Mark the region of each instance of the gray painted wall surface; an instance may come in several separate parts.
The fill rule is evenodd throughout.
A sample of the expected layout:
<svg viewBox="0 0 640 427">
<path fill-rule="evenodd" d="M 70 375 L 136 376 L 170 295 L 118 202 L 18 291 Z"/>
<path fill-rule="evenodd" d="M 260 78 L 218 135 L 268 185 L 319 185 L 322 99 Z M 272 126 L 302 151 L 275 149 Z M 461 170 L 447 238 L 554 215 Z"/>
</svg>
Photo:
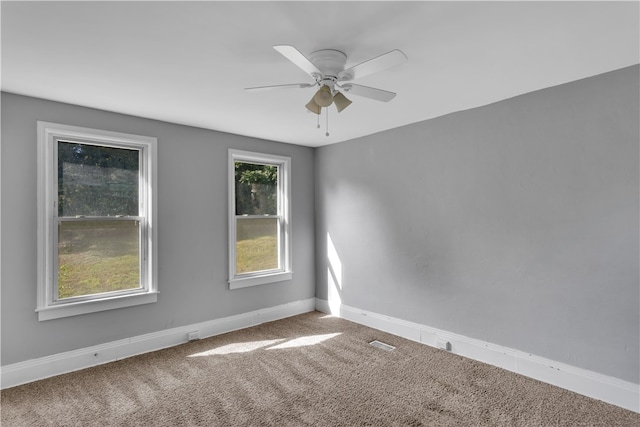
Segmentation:
<svg viewBox="0 0 640 427">
<path fill-rule="evenodd" d="M 2 300 L 1 304 L 2 366 L 13 363 L 166 329 L 219 318 L 314 297 L 314 238 L 313 149 L 166 123 L 3 93 L 2 98 L 2 181 Z M 61 319 L 39 322 L 34 311 L 36 304 L 36 120 L 158 137 L 159 295 L 157 303 Z M 292 158 L 292 189 L 293 281 L 228 291 L 227 200 L 227 165 L 229 148 L 233 148 L 288 156 Z"/>
<path fill-rule="evenodd" d="M 530 353 L 636 383 L 639 379 L 640 296 L 639 289 L 639 70 L 638 66 L 535 92 L 487 106 L 450 115 L 316 150 L 316 213 L 317 296 L 326 300 L 331 282 L 340 280 L 343 288 L 338 291 L 343 304 L 446 330 Z M 333 267 L 326 260 L 333 254 Z"/>
</svg>

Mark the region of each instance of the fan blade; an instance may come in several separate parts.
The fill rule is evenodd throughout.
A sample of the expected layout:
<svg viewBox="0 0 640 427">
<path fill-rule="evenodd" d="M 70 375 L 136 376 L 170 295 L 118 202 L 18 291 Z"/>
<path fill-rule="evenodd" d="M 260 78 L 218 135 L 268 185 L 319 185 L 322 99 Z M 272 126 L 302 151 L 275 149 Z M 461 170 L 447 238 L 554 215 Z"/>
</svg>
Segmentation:
<svg viewBox="0 0 640 427">
<path fill-rule="evenodd" d="M 314 84 L 303 83 L 299 83 L 297 84 L 292 84 L 274 85 L 270 86 L 252 87 L 246 88 L 243 90 L 250 91 L 262 91 L 276 89 L 300 88 L 308 88 L 314 86 Z"/>
<path fill-rule="evenodd" d="M 407 56 L 401 51 L 396 49 L 361 63 L 339 73 L 338 78 L 339 81 L 347 81 L 352 80 L 381 71 L 401 63 L 407 60 Z"/>
<path fill-rule="evenodd" d="M 322 75 L 321 71 L 306 57 L 299 51 L 295 47 L 288 45 L 275 45 L 274 48 L 276 50 L 286 58 L 304 71 L 315 79 L 316 79 Z"/>
<path fill-rule="evenodd" d="M 384 102 L 388 102 L 396 96 L 396 93 L 383 90 L 366 86 L 354 84 L 346 84 L 339 87 L 347 93 L 368 98 L 375 100 Z"/>
</svg>

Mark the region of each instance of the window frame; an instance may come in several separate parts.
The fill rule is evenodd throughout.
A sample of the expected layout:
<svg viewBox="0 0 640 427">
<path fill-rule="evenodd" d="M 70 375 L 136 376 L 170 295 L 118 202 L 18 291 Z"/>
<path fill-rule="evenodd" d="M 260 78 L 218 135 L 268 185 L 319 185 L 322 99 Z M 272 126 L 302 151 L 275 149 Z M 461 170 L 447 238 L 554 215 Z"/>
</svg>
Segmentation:
<svg viewBox="0 0 640 427">
<path fill-rule="evenodd" d="M 228 177 L 229 189 L 228 208 L 229 277 L 228 281 L 230 290 L 289 280 L 292 278 L 291 257 L 291 202 L 290 181 L 291 161 L 290 157 L 239 150 L 229 148 Z M 236 274 L 236 246 L 237 230 L 236 221 L 238 217 L 248 218 L 236 215 L 235 190 L 235 162 L 242 162 L 278 166 L 278 214 L 276 215 L 279 219 L 278 235 L 279 247 L 279 267 L 275 269 L 240 274 Z"/>
<path fill-rule="evenodd" d="M 37 121 L 38 162 L 38 271 L 37 304 L 38 321 L 42 321 L 156 302 L 158 293 L 157 282 L 157 185 L 157 138 L 88 128 L 41 121 Z M 61 299 L 57 299 L 58 233 L 58 224 L 69 220 L 58 215 L 58 142 L 76 142 L 82 144 L 134 150 L 139 151 L 139 211 L 137 217 L 109 218 L 110 221 L 138 219 L 140 226 L 140 288 L 80 296 Z M 102 217 L 89 217 L 86 221 L 105 219 Z"/>
</svg>

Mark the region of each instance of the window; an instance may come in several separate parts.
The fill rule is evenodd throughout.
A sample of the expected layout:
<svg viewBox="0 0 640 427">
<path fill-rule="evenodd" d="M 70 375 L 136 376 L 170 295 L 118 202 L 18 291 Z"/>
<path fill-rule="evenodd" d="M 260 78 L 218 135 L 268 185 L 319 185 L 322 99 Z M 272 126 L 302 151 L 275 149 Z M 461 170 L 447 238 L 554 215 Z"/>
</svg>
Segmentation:
<svg viewBox="0 0 640 427">
<path fill-rule="evenodd" d="M 290 158 L 235 150 L 229 150 L 229 240 L 230 270 L 229 281 L 231 289 L 239 288 L 286 280 L 292 278 L 290 255 L 290 209 L 289 178 Z"/>
<path fill-rule="evenodd" d="M 156 237 L 155 200 L 156 138 L 103 131 L 38 121 L 38 301 L 36 310 L 40 321 L 153 302 L 157 299 L 155 248 Z"/>
</svg>

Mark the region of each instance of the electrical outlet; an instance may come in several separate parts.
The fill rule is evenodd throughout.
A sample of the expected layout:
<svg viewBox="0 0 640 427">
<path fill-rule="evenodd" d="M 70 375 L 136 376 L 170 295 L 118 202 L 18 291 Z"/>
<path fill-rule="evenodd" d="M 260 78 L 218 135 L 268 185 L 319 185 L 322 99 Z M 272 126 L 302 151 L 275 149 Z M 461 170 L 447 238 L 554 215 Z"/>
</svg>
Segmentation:
<svg viewBox="0 0 640 427">
<path fill-rule="evenodd" d="M 438 339 L 436 343 L 437 347 L 446 351 L 451 351 L 451 343 L 443 339 Z"/>
<path fill-rule="evenodd" d="M 198 340 L 199 338 L 199 331 L 193 331 L 188 333 L 188 339 L 189 341 Z"/>
</svg>

